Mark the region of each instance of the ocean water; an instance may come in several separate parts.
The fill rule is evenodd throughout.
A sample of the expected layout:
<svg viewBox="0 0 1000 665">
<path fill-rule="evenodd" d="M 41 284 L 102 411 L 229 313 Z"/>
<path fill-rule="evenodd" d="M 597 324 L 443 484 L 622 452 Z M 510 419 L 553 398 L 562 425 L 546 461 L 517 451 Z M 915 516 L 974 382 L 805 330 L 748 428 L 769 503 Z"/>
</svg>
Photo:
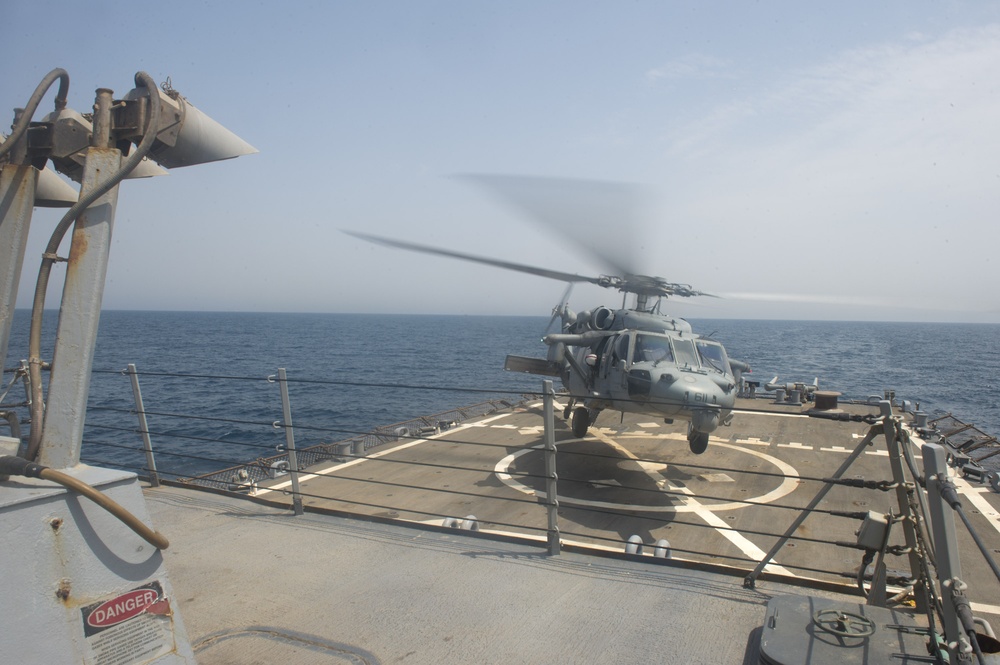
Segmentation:
<svg viewBox="0 0 1000 665">
<path fill-rule="evenodd" d="M 108 311 L 102 314 L 90 392 L 83 460 L 138 470 L 144 467 L 130 382 L 121 372 L 131 362 L 137 366 L 159 470 L 167 477 L 195 475 L 270 455 L 284 442 L 284 432 L 271 425 L 282 418 L 279 385 L 266 379 L 286 367 L 297 447 L 347 438 L 350 434 L 495 398 L 540 390 L 541 377 L 503 372 L 505 355 L 544 356 L 545 346 L 540 342 L 548 317 L 526 317 L 161 312 Z M 991 433 L 1000 433 L 1000 325 L 789 321 L 692 320 L 696 331 L 723 341 L 731 357 L 750 362 L 755 380 L 767 381 L 777 375 L 781 382 L 818 380 L 821 388 L 841 391 L 846 398 L 864 398 L 892 388 L 899 398 L 916 402 L 933 416 L 948 412 Z M 27 355 L 28 311 L 16 311 L 6 368 Z M 57 314 L 47 313 L 42 344 L 50 358 Z M 6 403 L 24 394 L 16 387 Z"/>
</svg>

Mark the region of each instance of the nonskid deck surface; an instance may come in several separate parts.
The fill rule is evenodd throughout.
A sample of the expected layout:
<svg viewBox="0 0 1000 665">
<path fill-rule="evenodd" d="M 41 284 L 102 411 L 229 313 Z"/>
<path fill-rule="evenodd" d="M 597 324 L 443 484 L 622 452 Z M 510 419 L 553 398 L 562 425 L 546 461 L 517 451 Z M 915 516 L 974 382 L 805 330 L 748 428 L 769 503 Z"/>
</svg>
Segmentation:
<svg viewBox="0 0 1000 665">
<path fill-rule="evenodd" d="M 215 495 L 172 486 L 145 491 L 152 520 L 172 541 L 164 556 L 181 616 L 201 665 L 230 663 L 298 665 L 339 664 L 598 663 L 756 664 L 760 632 L 770 598 L 800 591 L 788 585 L 768 581 L 755 589 L 744 589 L 736 577 L 639 561 L 568 552 L 552 557 L 535 544 L 491 539 L 466 532 L 431 530 L 310 513 L 297 517 L 285 509 L 251 503 L 241 497 Z M 858 600 L 825 591 L 812 591 L 818 597 L 847 602 Z"/>
<path fill-rule="evenodd" d="M 583 439 L 574 438 L 566 423 L 557 415 L 559 527 L 562 540 L 621 552 L 630 536 L 638 536 L 649 554 L 657 541 L 668 540 L 674 558 L 752 569 L 824 484 L 818 480 L 832 476 L 869 431 L 870 425 L 805 417 L 802 408 L 771 404 L 758 400 L 741 400 L 731 427 L 718 429 L 706 454 L 689 453 L 682 422 L 671 425 L 647 417 L 604 412 Z M 366 457 L 311 467 L 300 480 L 306 506 L 433 524 L 474 516 L 479 529 L 544 539 L 547 515 L 544 505 L 543 424 L 540 404 L 479 418 L 425 439 L 404 440 L 371 450 Z M 829 511 L 899 513 L 894 492 L 836 486 L 775 556 L 768 572 L 851 585 L 863 553 L 827 543 L 855 543 L 860 520 L 830 515 Z M 1000 616 L 1000 587 L 962 526 L 958 527 L 964 571 L 977 612 Z M 966 510 L 994 555 L 1000 551 L 1000 502 L 994 492 L 955 478 Z M 880 434 L 858 457 L 843 476 L 877 481 L 892 479 L 885 439 Z M 288 476 L 264 484 L 256 494 L 270 500 L 290 501 Z M 888 558 L 889 575 L 908 575 L 908 559 L 904 556 Z M 860 414 L 875 413 L 875 407 L 844 405 L 840 408 Z M 903 545 L 902 528 L 895 528 L 891 543 Z"/>
</svg>

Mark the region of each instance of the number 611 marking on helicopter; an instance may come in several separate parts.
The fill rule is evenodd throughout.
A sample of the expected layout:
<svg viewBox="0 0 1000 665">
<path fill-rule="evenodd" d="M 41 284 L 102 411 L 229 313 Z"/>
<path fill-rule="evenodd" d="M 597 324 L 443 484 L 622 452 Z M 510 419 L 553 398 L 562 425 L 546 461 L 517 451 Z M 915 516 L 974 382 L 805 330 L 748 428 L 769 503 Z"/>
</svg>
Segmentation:
<svg viewBox="0 0 1000 665">
<path fill-rule="evenodd" d="M 599 413 L 605 409 L 649 415 L 671 423 L 675 418 L 688 421 L 687 437 L 691 451 L 699 455 L 707 449 L 710 434 L 719 427 L 730 425 L 741 373 L 750 371 L 749 364 L 729 359 L 721 343 L 694 334 L 688 321 L 661 313 L 660 305 L 667 296 L 709 296 L 686 285 L 668 282 L 662 278 L 626 273 L 620 276 L 586 277 L 345 230 L 349 235 L 382 245 L 480 263 L 568 282 L 569 286 L 552 315 L 561 319 L 561 332 L 542 337 L 549 350 L 545 359 L 507 355 L 505 370 L 560 378 L 570 397 L 563 416 L 572 419 L 572 432 L 583 438 Z M 632 307 L 613 310 L 603 306 L 575 314 L 565 302 L 575 282 L 588 282 L 634 295 Z"/>
</svg>

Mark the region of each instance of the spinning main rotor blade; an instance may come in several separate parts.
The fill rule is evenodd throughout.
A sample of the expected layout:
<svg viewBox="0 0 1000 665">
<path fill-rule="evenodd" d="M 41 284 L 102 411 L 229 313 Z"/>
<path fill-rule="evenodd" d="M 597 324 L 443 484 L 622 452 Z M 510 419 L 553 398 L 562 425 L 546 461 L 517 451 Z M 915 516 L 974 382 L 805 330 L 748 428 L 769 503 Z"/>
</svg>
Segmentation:
<svg viewBox="0 0 1000 665">
<path fill-rule="evenodd" d="M 763 292 L 729 292 L 720 294 L 722 297 L 732 300 L 738 300 L 758 302 L 795 303 L 810 304 L 833 305 L 893 306 L 894 302 L 887 299 L 849 294 L 839 295 L 805 294 Z M 897 301 L 894 306 L 899 306 Z"/>
<path fill-rule="evenodd" d="M 556 271 L 447 250 L 420 244 L 390 239 L 348 230 L 342 230 L 345 234 L 377 244 L 418 252 L 443 256 L 479 263 L 510 270 L 567 282 L 587 282 L 595 284 L 601 284 L 601 280 L 596 277 L 589 277 Z"/>
<path fill-rule="evenodd" d="M 614 274 L 621 276 L 642 274 L 636 249 L 652 222 L 648 217 L 651 201 L 650 192 L 636 184 L 608 181 L 492 174 L 463 174 L 456 177 L 478 186 L 503 203 L 516 210 L 530 220 L 539 223 L 558 234 L 561 239 L 577 245 Z"/>
</svg>

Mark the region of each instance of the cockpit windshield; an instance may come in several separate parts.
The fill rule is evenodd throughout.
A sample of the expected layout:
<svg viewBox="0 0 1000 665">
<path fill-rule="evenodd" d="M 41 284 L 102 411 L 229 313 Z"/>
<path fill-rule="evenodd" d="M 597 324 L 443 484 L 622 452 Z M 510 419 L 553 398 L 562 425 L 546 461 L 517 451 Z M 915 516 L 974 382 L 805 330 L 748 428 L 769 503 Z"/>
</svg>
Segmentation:
<svg viewBox="0 0 1000 665">
<path fill-rule="evenodd" d="M 651 362 L 656 363 L 665 361 L 668 362 L 673 362 L 673 356 L 668 337 L 646 334 L 638 334 L 636 337 L 635 347 L 633 355 L 633 362 Z"/>
<path fill-rule="evenodd" d="M 704 340 L 698 340 L 696 344 L 702 366 L 707 369 L 713 370 L 725 375 L 731 372 L 725 350 L 721 344 Z"/>
<path fill-rule="evenodd" d="M 677 364 L 683 366 L 685 365 L 693 369 L 699 368 L 698 356 L 694 345 L 691 339 L 686 339 L 674 338 L 673 341 Z"/>
</svg>

